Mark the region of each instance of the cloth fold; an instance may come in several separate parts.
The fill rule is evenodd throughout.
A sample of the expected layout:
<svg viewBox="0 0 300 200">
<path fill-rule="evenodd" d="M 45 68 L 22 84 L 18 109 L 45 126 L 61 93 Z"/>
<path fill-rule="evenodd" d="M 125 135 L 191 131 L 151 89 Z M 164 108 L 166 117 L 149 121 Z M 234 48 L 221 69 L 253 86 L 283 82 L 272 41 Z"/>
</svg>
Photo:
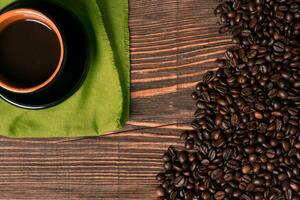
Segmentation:
<svg viewBox="0 0 300 200">
<path fill-rule="evenodd" d="M 68 99 L 62 103 L 54 107 L 42 110 L 27 110 L 16 107 L 0 99 L 0 134 L 4 136 L 15 137 L 36 137 L 40 138 L 47 137 L 60 137 L 93 136 L 100 135 L 105 132 L 116 130 L 122 128 L 128 118 L 130 95 L 129 97 L 130 81 L 129 46 L 128 13 L 128 0 L 40 0 L 57 4 L 76 15 L 81 21 L 88 33 L 91 41 L 90 68 L 86 80 L 78 91 Z M 19 0 L 0 0 L 0 10 L 10 4 Z"/>
</svg>

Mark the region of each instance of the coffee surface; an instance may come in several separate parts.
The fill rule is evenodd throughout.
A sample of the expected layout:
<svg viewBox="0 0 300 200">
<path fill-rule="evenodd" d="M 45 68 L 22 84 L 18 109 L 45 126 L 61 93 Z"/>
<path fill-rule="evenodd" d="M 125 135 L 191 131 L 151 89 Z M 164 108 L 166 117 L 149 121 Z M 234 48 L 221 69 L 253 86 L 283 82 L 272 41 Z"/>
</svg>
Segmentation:
<svg viewBox="0 0 300 200">
<path fill-rule="evenodd" d="M 45 24 L 31 19 L 24 20 L 20 20 L 12 23 L 4 28 L 0 33 L 0 69 L 2 80 L 8 83 L 22 88 L 35 86 L 44 82 L 53 74 L 59 62 L 61 50 L 59 40 L 55 32 Z"/>
</svg>

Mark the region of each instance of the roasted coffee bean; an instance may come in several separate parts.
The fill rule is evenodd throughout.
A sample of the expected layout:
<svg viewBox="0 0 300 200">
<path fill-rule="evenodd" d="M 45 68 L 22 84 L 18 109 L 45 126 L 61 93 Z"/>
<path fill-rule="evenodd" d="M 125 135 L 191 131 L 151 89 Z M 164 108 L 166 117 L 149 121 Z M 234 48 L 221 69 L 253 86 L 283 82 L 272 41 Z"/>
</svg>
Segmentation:
<svg viewBox="0 0 300 200">
<path fill-rule="evenodd" d="M 235 160 L 229 160 L 226 164 L 226 166 L 232 169 L 237 170 L 239 167 L 239 162 Z"/>
<path fill-rule="evenodd" d="M 217 150 L 211 149 L 208 154 L 208 158 L 212 161 L 215 160 L 217 154 L 216 151 Z"/>
<path fill-rule="evenodd" d="M 183 131 L 181 135 L 180 134 L 180 139 L 183 141 L 187 140 L 187 139 L 189 136 L 189 132 L 187 131 Z"/>
<path fill-rule="evenodd" d="M 191 139 L 190 139 L 186 141 L 185 144 L 185 148 L 188 150 L 192 150 L 194 146 L 194 141 Z"/>
<path fill-rule="evenodd" d="M 255 112 L 254 114 L 255 118 L 259 119 L 263 119 L 263 114 L 259 112 Z"/>
<path fill-rule="evenodd" d="M 261 186 L 265 184 L 265 179 L 263 178 L 257 178 L 253 179 L 253 184 L 257 186 Z"/>
<path fill-rule="evenodd" d="M 165 177 L 164 173 L 159 173 L 158 175 L 157 173 L 156 180 L 162 182 L 160 181 L 164 181 Z"/>
<path fill-rule="evenodd" d="M 219 140 L 221 137 L 221 131 L 213 131 L 211 134 L 211 138 L 214 140 Z"/>
<path fill-rule="evenodd" d="M 173 166 L 171 162 L 165 162 L 164 165 L 164 169 L 166 170 L 170 170 L 174 167 Z"/>
<path fill-rule="evenodd" d="M 192 99 L 194 99 L 194 100 L 198 99 L 198 95 L 197 92 L 193 92 L 191 95 Z"/>
<path fill-rule="evenodd" d="M 216 102 L 222 106 L 227 106 L 228 104 L 228 102 L 224 99 L 221 98 L 217 100 L 218 101 Z"/>
<path fill-rule="evenodd" d="M 163 155 L 164 172 L 158 174 L 156 178 L 161 185 L 157 193 L 160 199 L 178 200 L 183 199 L 200 199 L 209 200 L 220 199 L 229 200 L 233 199 L 252 200 L 300 200 L 300 126 L 300 21 L 300 0 L 221 0 L 214 13 L 220 17 L 221 33 L 230 32 L 235 46 L 227 50 L 224 58 L 216 59 L 217 70 L 205 73 L 192 94 L 196 107 L 192 124 L 193 130 L 183 132 L 180 137 L 184 144 L 184 149 L 179 151 L 172 147 Z"/>
<path fill-rule="evenodd" d="M 282 173 L 278 175 L 278 179 L 279 181 L 283 181 L 289 177 L 284 173 Z"/>
<path fill-rule="evenodd" d="M 269 149 L 268 151 L 267 149 L 266 155 L 269 159 L 273 159 L 276 155 L 276 153 L 273 149 Z"/>
<path fill-rule="evenodd" d="M 288 97 L 288 93 L 287 92 L 283 90 L 279 90 L 277 96 L 282 99 L 287 99 Z"/>
<path fill-rule="evenodd" d="M 173 163 L 172 169 L 174 169 L 176 171 L 180 172 L 184 169 L 182 169 L 182 165 L 178 162 L 177 161 Z"/>
<path fill-rule="evenodd" d="M 280 52 L 284 52 L 284 48 L 285 48 L 284 44 L 280 42 L 277 42 L 273 44 L 273 47 L 274 51 L 282 53 Z"/>
<path fill-rule="evenodd" d="M 218 180 L 222 178 L 223 176 L 223 170 L 221 169 L 216 169 L 212 171 L 211 174 L 211 178 L 214 180 Z"/>
<path fill-rule="evenodd" d="M 242 170 L 243 174 L 249 174 L 251 172 L 251 168 L 250 165 L 244 165 L 243 167 L 242 165 Z"/>
<path fill-rule="evenodd" d="M 290 188 L 295 192 L 299 192 L 300 191 L 300 187 L 299 184 L 292 181 L 291 183 L 290 181 Z"/>
<path fill-rule="evenodd" d="M 207 83 L 212 80 L 214 76 L 214 72 L 210 71 L 204 74 L 202 79 L 204 83 Z"/>
<path fill-rule="evenodd" d="M 221 200 L 225 198 L 225 192 L 223 191 L 219 191 L 215 193 L 214 198 L 217 200 Z"/>
<path fill-rule="evenodd" d="M 172 158 L 170 154 L 168 152 L 164 154 L 163 157 L 163 161 L 166 162 L 171 161 Z"/>
<path fill-rule="evenodd" d="M 159 197 L 163 197 L 165 194 L 165 190 L 162 186 L 158 186 L 156 189 L 156 195 Z"/>
<path fill-rule="evenodd" d="M 186 179 L 184 176 L 179 176 L 175 178 L 174 182 L 176 187 L 183 187 L 186 183 L 187 180 Z"/>
<path fill-rule="evenodd" d="M 181 151 L 179 154 L 178 158 L 180 163 L 184 163 L 188 160 L 188 156 L 189 156 L 187 151 Z"/>
</svg>

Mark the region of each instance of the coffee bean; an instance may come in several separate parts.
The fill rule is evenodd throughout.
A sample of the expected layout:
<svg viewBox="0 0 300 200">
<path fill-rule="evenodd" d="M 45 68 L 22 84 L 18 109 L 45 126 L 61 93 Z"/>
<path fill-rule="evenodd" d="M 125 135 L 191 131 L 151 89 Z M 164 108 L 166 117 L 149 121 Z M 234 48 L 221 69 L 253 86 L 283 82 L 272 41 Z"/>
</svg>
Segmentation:
<svg viewBox="0 0 300 200">
<path fill-rule="evenodd" d="M 214 72 L 210 71 L 206 73 L 205 73 L 202 78 L 202 79 L 204 83 L 208 83 L 212 80 L 214 76 Z"/>
<path fill-rule="evenodd" d="M 187 140 L 187 139 L 189 136 L 189 132 L 187 131 L 183 131 L 180 137 L 181 140 L 183 141 Z"/>
<path fill-rule="evenodd" d="M 173 160 L 176 158 L 176 151 L 174 147 L 172 146 L 171 146 L 168 148 L 168 152 L 171 156 Z"/>
<path fill-rule="evenodd" d="M 261 185 L 265 184 L 265 179 L 263 178 L 256 178 L 254 179 L 253 180 L 253 184 L 257 186 L 263 186 Z"/>
<path fill-rule="evenodd" d="M 254 114 L 255 118 L 259 119 L 263 119 L 263 115 L 259 112 L 255 112 Z"/>
<path fill-rule="evenodd" d="M 216 200 L 221 200 L 225 198 L 225 192 L 223 191 L 219 191 L 215 193 L 217 194 L 214 195 L 214 197 Z"/>
<path fill-rule="evenodd" d="M 207 159 L 203 159 L 201 162 L 201 164 L 206 166 L 209 165 L 210 161 Z"/>
<path fill-rule="evenodd" d="M 277 42 L 273 44 L 273 47 L 274 51 L 281 53 L 284 52 L 284 48 L 285 48 L 284 44 L 280 42 Z"/>
<path fill-rule="evenodd" d="M 172 158 L 170 154 L 168 152 L 163 155 L 163 160 L 164 162 L 171 161 Z"/>
<path fill-rule="evenodd" d="M 210 102 L 210 97 L 208 93 L 207 92 L 203 92 L 201 95 L 201 96 L 203 100 L 203 101 L 208 102 Z"/>
<path fill-rule="evenodd" d="M 211 138 L 214 140 L 219 140 L 221 136 L 221 132 L 219 131 L 213 131 L 211 134 Z"/>
<path fill-rule="evenodd" d="M 284 173 L 282 173 L 278 175 L 278 179 L 279 181 L 283 181 L 289 177 Z"/>
<path fill-rule="evenodd" d="M 194 145 L 194 141 L 191 139 L 190 139 L 186 141 L 185 143 L 185 147 L 188 151 L 189 150 L 193 149 Z"/>
<path fill-rule="evenodd" d="M 207 155 L 208 151 L 208 150 L 207 146 L 203 144 L 204 145 L 200 145 L 199 148 L 199 152 L 205 155 Z"/>
<path fill-rule="evenodd" d="M 245 193 L 241 195 L 240 199 L 243 200 L 252 200 L 253 198 L 253 196 L 249 193 Z"/>
<path fill-rule="evenodd" d="M 216 151 L 213 149 L 211 149 L 208 154 L 208 158 L 212 161 L 216 158 Z"/>
<path fill-rule="evenodd" d="M 177 196 L 178 192 L 177 190 L 173 190 L 170 194 L 170 198 L 171 200 L 175 200 Z"/>
<path fill-rule="evenodd" d="M 239 162 L 235 160 L 229 160 L 226 164 L 226 166 L 232 169 L 237 170 L 239 167 Z"/>
<path fill-rule="evenodd" d="M 231 124 L 235 126 L 238 126 L 239 124 L 239 118 L 237 114 L 233 114 L 231 117 Z"/>
<path fill-rule="evenodd" d="M 194 98 L 194 100 L 198 99 L 198 95 L 197 92 L 193 92 L 191 96 L 193 100 Z"/>
<path fill-rule="evenodd" d="M 188 152 L 186 151 L 181 151 L 179 154 L 178 158 L 180 163 L 185 163 L 188 159 Z"/>
<path fill-rule="evenodd" d="M 287 92 L 283 90 L 279 90 L 278 93 L 278 95 L 277 96 L 282 99 L 287 99 L 288 97 L 288 93 Z"/>
<path fill-rule="evenodd" d="M 273 149 L 269 149 L 268 151 L 267 149 L 266 156 L 271 159 L 275 157 L 276 154 L 274 150 Z"/>
<path fill-rule="evenodd" d="M 179 176 L 177 177 L 176 177 L 174 181 L 175 185 L 175 187 L 183 187 L 187 182 L 185 181 L 187 181 L 185 177 L 183 176 Z"/>
<path fill-rule="evenodd" d="M 229 11 L 227 15 L 228 17 L 229 18 L 233 18 L 237 15 L 236 14 L 234 11 L 230 11 L 230 13 Z"/>
<path fill-rule="evenodd" d="M 266 168 L 268 171 L 273 172 L 275 167 L 274 166 L 272 163 L 267 163 Z"/>
<path fill-rule="evenodd" d="M 251 172 L 251 168 L 250 165 L 244 165 L 243 167 L 242 165 L 242 170 L 243 174 L 249 174 Z"/>
<path fill-rule="evenodd" d="M 241 42 L 241 38 L 239 37 L 233 37 L 232 39 L 232 43 L 236 44 L 240 44 Z"/>
<path fill-rule="evenodd" d="M 157 197 L 163 197 L 165 194 L 165 189 L 163 187 L 159 186 L 156 188 L 156 193 Z"/>
<path fill-rule="evenodd" d="M 282 146 L 285 152 L 286 150 L 286 152 L 289 151 L 290 147 L 290 146 L 289 142 L 285 140 L 285 141 L 282 142 Z"/>
<path fill-rule="evenodd" d="M 223 177 L 223 173 L 222 169 L 214 169 L 216 170 L 212 171 L 211 176 L 212 179 L 214 180 L 218 180 Z"/>
<path fill-rule="evenodd" d="M 240 197 L 242 193 L 241 190 L 236 190 L 234 191 L 232 196 L 236 198 L 239 198 Z"/>
<path fill-rule="evenodd" d="M 210 193 L 206 191 L 204 191 L 201 195 L 202 199 L 205 200 L 210 200 L 211 198 Z"/>
<path fill-rule="evenodd" d="M 299 184 L 298 184 L 294 182 L 290 182 L 290 186 L 293 191 L 298 192 L 300 191 L 300 187 Z"/>
<path fill-rule="evenodd" d="M 248 59 L 251 59 L 256 57 L 257 53 L 257 51 L 255 50 L 250 50 L 247 55 Z"/>
<path fill-rule="evenodd" d="M 223 33 L 230 31 L 235 47 L 228 49 L 225 54 L 225 58 L 216 59 L 217 70 L 205 73 L 192 94 L 192 98 L 196 101 L 196 109 L 192 123 L 193 131 L 184 131 L 180 137 L 184 144 L 184 149 L 179 151 L 172 147 L 163 155 L 164 167 L 164 172 L 157 175 L 157 179 L 166 193 L 158 195 L 160 199 L 204 199 L 211 200 L 216 199 L 269 200 L 299 200 L 300 188 L 300 134 L 299 130 L 300 120 L 299 116 L 300 112 L 300 40 L 300 2 L 296 0 L 223 0 L 214 11 L 220 18 L 221 27 L 219 31 Z"/>
<path fill-rule="evenodd" d="M 171 162 L 165 162 L 164 165 L 164 169 L 167 170 L 171 170 L 172 168 L 173 167 Z"/>
<path fill-rule="evenodd" d="M 259 102 L 255 103 L 255 108 L 260 111 L 266 110 L 265 109 L 265 105 Z"/>
<path fill-rule="evenodd" d="M 224 99 L 221 98 L 217 100 L 218 101 L 216 102 L 222 106 L 227 106 L 228 104 L 228 102 Z"/>
<path fill-rule="evenodd" d="M 164 173 L 159 173 L 158 175 L 157 173 L 156 180 L 162 182 L 160 181 L 164 181 L 165 177 Z"/>
</svg>

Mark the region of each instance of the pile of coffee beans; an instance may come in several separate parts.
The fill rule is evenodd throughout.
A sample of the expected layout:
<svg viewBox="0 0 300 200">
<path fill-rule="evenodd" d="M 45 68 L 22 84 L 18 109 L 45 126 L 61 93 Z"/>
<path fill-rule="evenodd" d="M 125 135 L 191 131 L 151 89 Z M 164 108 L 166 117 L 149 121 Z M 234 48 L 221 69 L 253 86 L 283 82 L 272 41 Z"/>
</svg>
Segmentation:
<svg viewBox="0 0 300 200">
<path fill-rule="evenodd" d="M 223 0 L 214 12 L 220 16 L 221 32 L 231 31 L 236 47 L 226 50 L 225 58 L 221 58 L 216 61 L 219 70 L 206 73 L 197 85 L 192 97 L 196 102 L 197 109 L 194 114 L 195 119 L 192 123 L 193 130 L 182 132 L 181 139 L 184 143 L 184 150 L 177 150 L 171 146 L 163 156 L 164 165 L 164 171 L 158 174 L 156 178 L 160 183 L 156 190 L 158 199 L 165 200 L 239 200 L 300 200 L 300 36 L 300 0 Z"/>
</svg>

